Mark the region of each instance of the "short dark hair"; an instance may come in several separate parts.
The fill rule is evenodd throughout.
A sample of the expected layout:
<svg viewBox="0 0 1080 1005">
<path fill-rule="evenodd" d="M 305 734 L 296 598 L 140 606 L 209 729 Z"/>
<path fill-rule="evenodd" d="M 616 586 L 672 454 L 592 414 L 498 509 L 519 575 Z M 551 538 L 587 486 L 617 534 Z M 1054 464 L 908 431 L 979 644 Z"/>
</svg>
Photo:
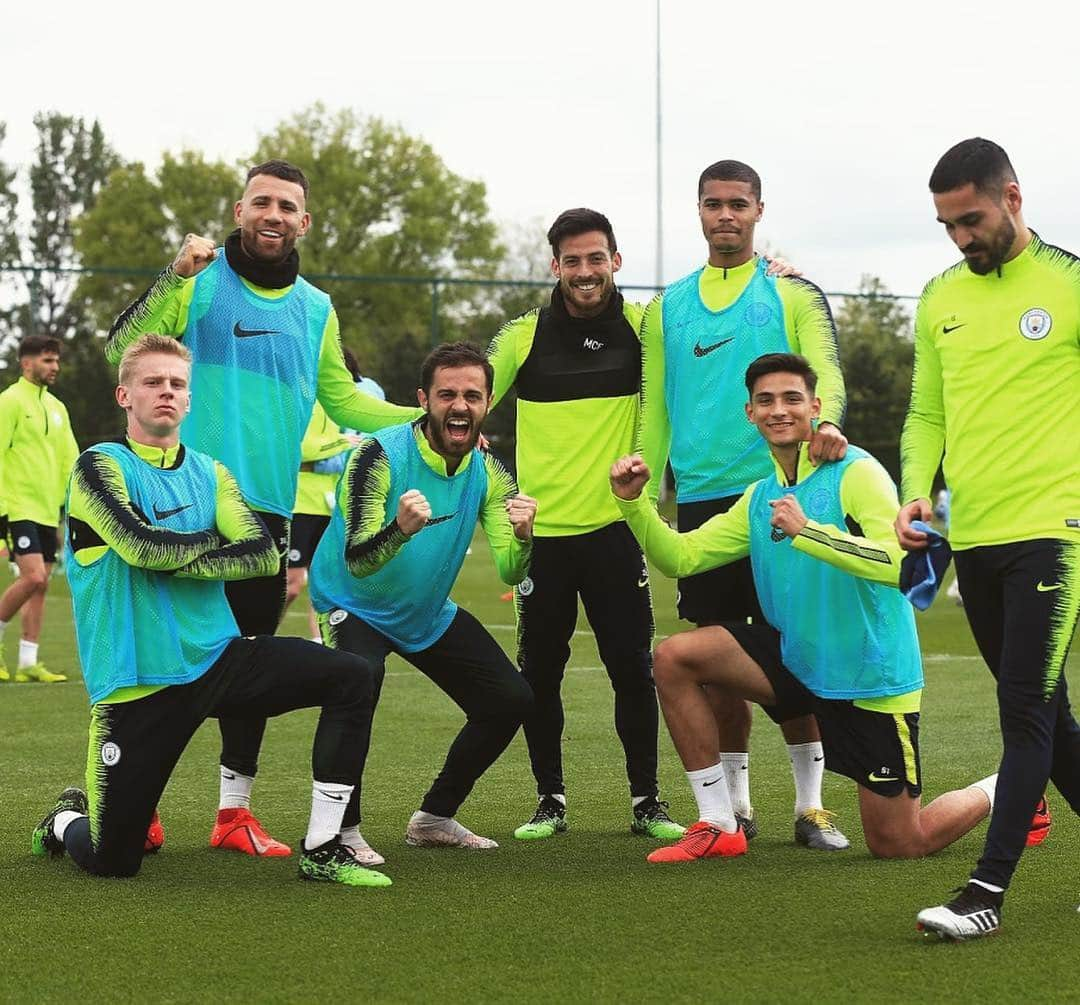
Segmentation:
<svg viewBox="0 0 1080 1005">
<path fill-rule="evenodd" d="M 752 399 L 754 386 L 761 377 L 774 373 L 789 373 L 802 375 L 809 393 L 813 396 L 816 391 L 818 376 L 805 356 L 791 353 L 769 353 L 756 358 L 746 370 L 745 382 L 749 397 Z"/>
<path fill-rule="evenodd" d="M 934 195 L 956 190 L 972 183 L 977 191 L 992 195 L 999 195 L 1007 183 L 1017 181 L 1017 177 L 1006 151 L 995 142 L 979 137 L 975 137 L 961 141 L 948 150 L 938 161 L 929 179 L 929 188 Z"/>
<path fill-rule="evenodd" d="M 475 344 L 467 341 L 440 344 L 430 352 L 423 362 L 421 370 L 421 387 L 426 394 L 430 391 L 436 370 L 440 368 L 454 368 L 470 366 L 477 366 L 484 370 L 489 396 L 493 391 L 494 370 L 483 350 Z"/>
<path fill-rule="evenodd" d="M 271 159 L 254 166 L 247 172 L 246 183 L 250 183 L 253 178 L 259 175 L 267 175 L 300 185 L 302 189 L 306 200 L 309 194 L 309 183 L 307 177 L 301 169 L 287 161 L 279 159 Z"/>
<path fill-rule="evenodd" d="M 47 352 L 53 352 L 59 354 L 61 350 L 61 341 L 56 337 L 44 335 L 30 335 L 21 340 L 19 344 L 18 355 L 20 360 L 28 356 L 39 356 Z"/>
<path fill-rule="evenodd" d="M 703 195 L 705 184 L 709 181 L 734 181 L 748 183 L 756 199 L 760 202 L 762 188 L 760 176 L 753 168 L 743 162 L 728 159 L 716 162 L 704 169 L 700 176 L 698 186 L 698 199 Z"/>
<path fill-rule="evenodd" d="M 559 215 L 548 230 L 547 239 L 551 247 L 553 256 L 559 259 L 561 242 L 565 239 L 596 231 L 604 234 L 611 254 L 616 254 L 617 246 L 612 226 L 606 216 L 594 210 L 582 207 L 566 210 Z"/>
</svg>

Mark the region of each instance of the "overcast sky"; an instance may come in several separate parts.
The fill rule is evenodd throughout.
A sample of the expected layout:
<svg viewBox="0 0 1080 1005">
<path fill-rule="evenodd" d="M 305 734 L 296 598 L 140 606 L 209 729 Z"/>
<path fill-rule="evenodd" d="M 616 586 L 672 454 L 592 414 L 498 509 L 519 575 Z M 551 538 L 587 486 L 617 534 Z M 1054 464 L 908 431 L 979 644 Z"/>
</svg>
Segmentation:
<svg viewBox="0 0 1080 1005">
<path fill-rule="evenodd" d="M 416 0 L 394 3 L 292 2 L 168 4 L 103 0 L 95 4 L 60 2 L 4 5 L 1 118 L 9 127 L 0 158 L 21 165 L 33 158 L 33 114 L 42 109 L 98 118 L 122 157 L 156 163 L 162 151 L 190 147 L 230 160 L 248 155 L 261 131 L 316 101 L 387 118 L 429 141 L 453 171 L 486 182 L 490 207 L 501 224 L 545 227 L 568 206 L 590 205 L 611 217 L 624 256 L 623 283 L 653 283 L 656 271 L 656 0 L 531 3 Z M 758 245 L 780 249 L 826 290 L 853 290 L 864 272 L 880 276 L 894 293 L 917 294 L 926 279 L 958 258 L 935 219 L 925 183 L 936 158 L 956 140 L 979 134 L 1004 144 L 1019 174 L 1028 222 L 1049 241 L 1080 252 L 1077 30 L 1080 19 L 1067 3 L 878 2 L 718 2 L 661 0 L 664 282 L 696 268 L 706 257 L 695 208 L 697 176 L 711 161 L 732 156 L 752 164 L 763 175 L 765 209 Z"/>
</svg>

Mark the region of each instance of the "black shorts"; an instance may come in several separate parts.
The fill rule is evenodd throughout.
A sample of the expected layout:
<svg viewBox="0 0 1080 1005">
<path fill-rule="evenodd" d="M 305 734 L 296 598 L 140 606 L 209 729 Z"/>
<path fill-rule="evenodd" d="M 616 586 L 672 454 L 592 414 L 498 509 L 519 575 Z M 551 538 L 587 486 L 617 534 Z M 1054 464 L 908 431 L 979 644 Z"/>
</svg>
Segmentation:
<svg viewBox="0 0 1080 1005">
<path fill-rule="evenodd" d="M 782 663 L 780 634 L 769 624 L 730 623 L 723 626 L 764 672 L 776 695 L 776 704 L 762 708 L 777 723 L 811 713 L 816 716 L 821 732 L 827 770 L 850 778 L 869 791 L 892 798 L 906 791 L 914 797 L 921 793 L 921 764 L 919 750 L 919 713 L 885 713 L 859 707 L 851 700 L 820 698 L 808 690 Z"/>
<path fill-rule="evenodd" d="M 678 580 L 678 616 L 699 626 L 733 622 L 763 622 L 764 619 L 756 593 L 750 561 L 746 558 L 710 571 Z M 680 533 L 697 529 L 714 515 L 727 512 L 741 496 L 736 495 L 719 499 L 679 504 L 677 508 L 677 527 Z"/>
<path fill-rule="evenodd" d="M 54 564 L 56 560 L 57 542 L 57 527 L 44 525 L 28 520 L 16 520 L 9 523 L 7 533 L 7 539 L 9 554 L 15 556 L 34 554 L 41 554 L 45 565 Z"/>
<path fill-rule="evenodd" d="M 288 567 L 308 568 L 310 564 L 317 546 L 330 521 L 330 517 L 310 514 L 296 513 L 293 517 L 291 526 L 290 547 L 288 558 Z"/>
</svg>

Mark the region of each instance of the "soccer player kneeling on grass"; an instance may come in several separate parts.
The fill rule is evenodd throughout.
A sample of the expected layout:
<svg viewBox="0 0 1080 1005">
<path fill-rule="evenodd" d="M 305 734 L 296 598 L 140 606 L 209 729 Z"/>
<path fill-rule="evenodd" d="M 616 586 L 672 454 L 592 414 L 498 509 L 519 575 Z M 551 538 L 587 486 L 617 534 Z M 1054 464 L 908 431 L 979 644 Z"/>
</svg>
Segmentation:
<svg viewBox="0 0 1080 1005">
<path fill-rule="evenodd" d="M 272 716 L 303 707 L 322 706 L 312 754 L 314 781 L 310 825 L 301 846 L 300 876 L 356 886 L 389 886 L 390 878 L 361 866 L 340 840 L 342 814 L 353 788 L 355 768 L 368 742 L 373 704 L 373 671 L 364 661 L 299 639 L 240 636 L 224 592 L 224 581 L 272 575 L 280 559 L 263 522 L 247 507 L 229 471 L 220 463 L 179 443 L 179 426 L 190 405 L 190 351 L 171 338 L 145 334 L 129 346 L 122 357 L 116 398 L 127 414 L 127 436 L 92 447 L 79 457 L 69 486 L 66 567 L 73 599 L 79 656 L 92 707 L 87 765 L 87 792 L 69 787 L 33 832 L 31 850 L 36 855 L 68 853 L 81 868 L 96 875 L 131 876 L 139 872 L 149 823 L 173 768 L 197 728 L 208 716 Z"/>
<path fill-rule="evenodd" d="M 532 704 L 532 691 L 496 642 L 473 616 L 448 598 L 479 520 L 489 541 L 499 575 L 509 585 L 520 583 L 528 571 L 537 501 L 518 493 L 513 478 L 493 456 L 475 447 L 492 396 L 492 367 L 479 347 L 461 342 L 438 346 L 423 363 L 418 398 L 425 413 L 420 420 L 376 432 L 353 453 L 338 485 L 338 503 L 311 565 L 311 594 L 326 645 L 360 654 L 375 667 L 377 702 L 387 654 L 395 651 L 432 680 L 458 704 L 468 718 L 450 748 L 443 768 L 407 825 L 406 840 L 410 845 L 494 849 L 496 842 L 471 832 L 452 818 L 481 775 L 507 747 Z M 365 863 L 378 864 L 384 860 L 360 837 L 360 791 L 357 785 L 346 811 L 342 838 Z"/>
<path fill-rule="evenodd" d="M 676 844 L 657 849 L 647 857 L 653 863 L 745 854 L 747 845 L 742 825 L 733 810 L 719 755 L 717 730 L 705 686 L 759 703 L 776 722 L 813 712 L 821 727 L 825 766 L 858 782 L 862 823 L 868 848 L 875 857 L 922 857 L 950 844 L 985 818 L 992 808 L 996 775 L 944 795 L 920 809 L 921 778 L 918 743 L 918 723 L 923 674 L 912 609 L 897 588 L 902 553 L 891 532 L 897 493 L 885 470 L 870 455 L 852 445 L 843 460 L 813 466 L 806 450 L 819 409 L 814 371 L 802 356 L 778 352 L 757 358 L 746 371 L 747 415 L 770 445 L 774 474 L 751 485 L 728 512 L 712 517 L 700 529 L 680 534 L 665 525 L 642 491 L 651 475 L 639 456 L 622 458 L 611 468 L 611 487 L 628 523 L 650 560 L 668 577 L 693 575 L 748 556 L 767 623 L 712 625 L 670 637 L 656 649 L 654 670 L 664 716 L 697 800 L 699 819 Z"/>
</svg>

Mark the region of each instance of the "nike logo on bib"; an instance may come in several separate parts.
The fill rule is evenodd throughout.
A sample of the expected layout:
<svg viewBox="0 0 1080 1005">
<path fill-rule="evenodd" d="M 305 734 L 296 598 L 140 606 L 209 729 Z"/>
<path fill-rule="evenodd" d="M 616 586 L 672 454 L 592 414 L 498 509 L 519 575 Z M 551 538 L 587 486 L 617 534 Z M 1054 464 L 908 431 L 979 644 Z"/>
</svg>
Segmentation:
<svg viewBox="0 0 1080 1005">
<path fill-rule="evenodd" d="M 153 509 L 154 516 L 158 519 L 164 519 L 177 514 L 194 505 L 195 504 L 186 504 L 175 508 L 166 510 L 159 510 L 154 504 Z"/>
<path fill-rule="evenodd" d="M 234 335 L 238 338 L 246 338 L 258 336 L 281 334 L 281 332 L 277 330 L 251 329 L 252 330 L 245 329 L 240 326 L 238 321 L 234 326 Z"/>
<path fill-rule="evenodd" d="M 705 347 L 701 346 L 700 343 L 696 343 L 693 350 L 695 356 L 699 358 L 706 356 L 715 350 L 732 341 L 733 341 L 733 336 Z"/>
<path fill-rule="evenodd" d="M 429 527 L 451 520 L 456 516 L 456 512 L 449 514 L 429 519 L 425 525 Z"/>
</svg>

